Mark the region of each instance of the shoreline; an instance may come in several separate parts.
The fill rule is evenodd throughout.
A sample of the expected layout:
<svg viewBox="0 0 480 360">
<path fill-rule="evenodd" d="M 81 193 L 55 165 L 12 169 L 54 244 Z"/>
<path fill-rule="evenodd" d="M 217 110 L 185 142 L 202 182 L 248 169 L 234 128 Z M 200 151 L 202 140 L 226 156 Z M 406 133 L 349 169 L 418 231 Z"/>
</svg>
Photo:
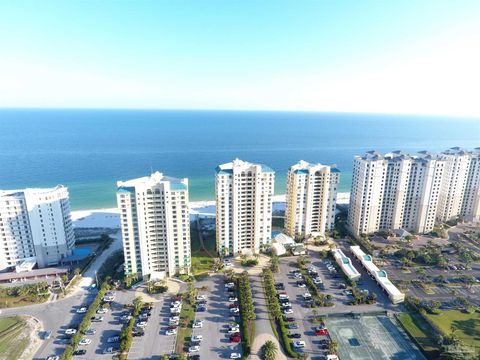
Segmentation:
<svg viewBox="0 0 480 360">
<path fill-rule="evenodd" d="M 116 208 L 100 208 L 98 209 L 88 209 L 71 211 L 71 218 L 74 228 L 120 228 L 120 219 L 119 210 Z M 193 201 L 189 202 L 189 209 L 191 218 L 196 216 L 209 217 L 215 217 L 215 200 L 205 200 L 203 201 Z M 286 195 L 274 195 L 272 199 L 272 212 L 284 211 L 285 209 Z M 349 201 L 350 193 L 345 192 L 337 193 L 337 204 L 348 204 Z"/>
</svg>

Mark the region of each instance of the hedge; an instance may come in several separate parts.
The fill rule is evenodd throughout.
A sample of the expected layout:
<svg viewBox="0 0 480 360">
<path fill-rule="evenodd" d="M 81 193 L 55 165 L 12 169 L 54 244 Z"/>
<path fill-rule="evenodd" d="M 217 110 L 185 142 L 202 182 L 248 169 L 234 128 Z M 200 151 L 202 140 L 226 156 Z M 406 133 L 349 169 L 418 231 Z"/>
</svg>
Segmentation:
<svg viewBox="0 0 480 360">
<path fill-rule="evenodd" d="M 239 301 L 240 306 L 241 322 L 241 328 L 243 336 L 242 343 L 243 341 L 243 356 L 248 357 L 251 352 L 251 341 L 255 334 L 255 315 L 254 310 L 253 297 L 249 280 L 248 273 L 244 271 L 237 279 L 237 284 L 238 290 L 237 290 Z"/>
</svg>

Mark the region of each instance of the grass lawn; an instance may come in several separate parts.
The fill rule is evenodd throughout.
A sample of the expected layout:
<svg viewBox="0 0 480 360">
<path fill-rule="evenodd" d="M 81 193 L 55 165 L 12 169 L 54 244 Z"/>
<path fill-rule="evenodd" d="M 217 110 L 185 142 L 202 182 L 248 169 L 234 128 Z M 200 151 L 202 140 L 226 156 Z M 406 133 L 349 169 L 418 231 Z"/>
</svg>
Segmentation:
<svg viewBox="0 0 480 360">
<path fill-rule="evenodd" d="M 16 360 L 20 357 L 28 345 L 30 341 L 29 337 L 27 333 L 31 330 L 26 326 L 26 322 L 20 317 L 0 318 L 0 350 L 1 358 L 7 360 Z"/>
<path fill-rule="evenodd" d="M 192 332 L 192 323 L 195 318 L 195 312 L 193 306 L 186 301 L 183 301 L 182 309 L 180 315 L 180 326 L 178 327 L 176 349 L 176 354 L 182 354 L 188 352 L 188 345 Z"/>
<path fill-rule="evenodd" d="M 402 313 L 398 315 L 398 319 L 411 336 L 416 339 L 423 349 L 426 352 L 433 355 L 440 350 L 435 340 L 435 332 L 433 328 L 425 321 L 422 318 L 419 314 L 413 312 L 411 313 Z"/>
<path fill-rule="evenodd" d="M 215 255 L 215 232 L 209 232 L 204 235 L 204 244 L 207 251 L 204 250 L 200 245 L 198 230 L 196 224 L 196 222 L 192 222 L 190 231 L 191 235 L 192 266 L 192 271 L 194 275 L 198 275 L 206 272 L 212 269 L 214 262 L 213 258 L 209 255 Z"/>
<path fill-rule="evenodd" d="M 439 314 L 427 314 L 427 317 L 432 321 L 446 334 L 451 334 L 452 330 L 452 325 L 456 330 L 455 335 L 467 345 L 474 346 L 477 354 L 480 354 L 480 313 L 476 312 L 472 314 L 465 313 L 458 310 L 446 310 L 444 311 L 440 311 Z"/>
</svg>

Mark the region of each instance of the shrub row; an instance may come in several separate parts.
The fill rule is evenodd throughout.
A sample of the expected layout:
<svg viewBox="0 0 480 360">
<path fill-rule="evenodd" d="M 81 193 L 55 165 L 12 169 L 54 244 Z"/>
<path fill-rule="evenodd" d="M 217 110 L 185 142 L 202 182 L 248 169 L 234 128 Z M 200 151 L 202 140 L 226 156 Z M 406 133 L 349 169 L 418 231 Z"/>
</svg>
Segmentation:
<svg viewBox="0 0 480 360">
<path fill-rule="evenodd" d="M 253 302 L 253 297 L 248 274 L 245 270 L 237 279 L 237 290 L 240 307 L 241 321 L 241 326 L 243 337 L 243 356 L 248 357 L 251 352 L 251 343 L 255 335 L 255 310 Z"/>
<path fill-rule="evenodd" d="M 76 349 L 79 343 L 83 336 L 84 331 L 88 329 L 91 323 L 91 318 L 96 315 L 96 311 L 100 304 L 105 294 L 109 289 L 108 285 L 104 283 L 98 292 L 94 300 L 90 305 L 83 319 L 79 325 L 76 334 L 72 337 L 71 344 L 67 346 L 64 352 L 61 357 L 62 360 L 69 360 L 73 358 L 73 353 Z"/>
</svg>

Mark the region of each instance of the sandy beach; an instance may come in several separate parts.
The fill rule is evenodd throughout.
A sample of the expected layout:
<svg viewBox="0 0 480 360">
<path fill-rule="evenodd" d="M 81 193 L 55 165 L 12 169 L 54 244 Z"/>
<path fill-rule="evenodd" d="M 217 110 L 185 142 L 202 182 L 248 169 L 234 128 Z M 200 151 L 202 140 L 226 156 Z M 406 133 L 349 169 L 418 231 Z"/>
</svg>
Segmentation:
<svg viewBox="0 0 480 360">
<path fill-rule="evenodd" d="M 77 228 L 120 228 L 120 221 L 119 210 L 116 208 L 108 208 L 104 209 L 97 209 L 73 211 L 71 213 L 73 225 Z M 206 217 L 215 217 L 215 200 L 210 200 L 208 201 L 198 201 L 189 203 L 190 215 L 193 218 L 197 216 Z M 285 210 L 285 195 L 277 195 L 273 197 L 273 212 Z M 337 204 L 348 204 L 350 193 L 338 193 L 337 198 Z"/>
</svg>

